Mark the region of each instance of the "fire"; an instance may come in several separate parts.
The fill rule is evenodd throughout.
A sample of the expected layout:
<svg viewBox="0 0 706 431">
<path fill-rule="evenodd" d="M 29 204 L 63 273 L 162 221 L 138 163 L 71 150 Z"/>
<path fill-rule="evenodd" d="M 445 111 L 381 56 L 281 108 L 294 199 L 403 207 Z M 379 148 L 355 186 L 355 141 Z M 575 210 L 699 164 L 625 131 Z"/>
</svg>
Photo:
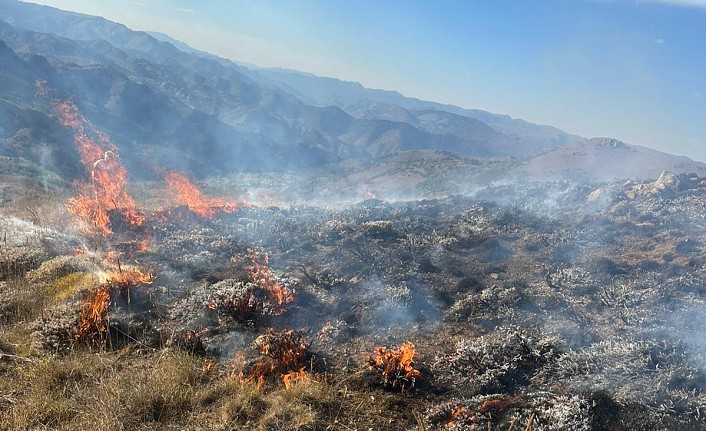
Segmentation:
<svg viewBox="0 0 706 431">
<path fill-rule="evenodd" d="M 169 190 L 175 195 L 175 199 L 181 204 L 187 206 L 189 210 L 203 218 L 211 218 L 220 213 L 233 213 L 239 209 L 239 205 L 226 199 L 216 198 L 211 198 L 204 195 L 196 186 L 192 184 L 184 174 L 177 172 L 168 172 L 165 177 L 165 181 Z M 249 206 L 245 202 L 244 206 Z"/>
<path fill-rule="evenodd" d="M 288 373 L 282 375 L 283 382 L 287 390 L 293 388 L 297 384 L 309 381 L 309 376 L 307 372 L 306 372 L 304 368 L 300 368 L 299 371 L 291 371 Z"/>
<path fill-rule="evenodd" d="M 109 282 L 114 285 L 121 288 L 126 288 L 134 286 L 138 286 L 144 284 L 153 284 L 155 277 L 150 273 L 144 273 L 138 269 L 134 268 L 123 268 L 117 271 L 109 271 L 108 276 Z"/>
<path fill-rule="evenodd" d="M 403 391 L 409 382 L 410 388 L 414 386 L 416 378 L 420 377 L 420 372 L 413 368 L 414 359 L 416 355 L 415 346 L 410 342 L 405 342 L 399 349 L 389 349 L 379 346 L 375 347 L 374 354 L 369 358 L 368 362 L 370 367 L 380 372 L 383 378 L 383 384 L 386 386 L 396 387 L 400 385 Z"/>
<path fill-rule="evenodd" d="M 114 267 L 107 271 L 106 282 L 113 286 L 125 289 L 134 286 L 138 286 L 144 284 L 152 284 L 155 278 L 152 274 L 130 266 L 125 268 L 121 263 L 122 253 L 112 251 L 108 251 L 105 258 L 104 265 Z"/>
<path fill-rule="evenodd" d="M 107 288 L 103 286 L 90 291 L 88 293 L 82 302 L 80 319 L 77 333 L 75 337 L 76 341 L 95 341 L 96 336 L 100 337 L 107 329 L 107 314 L 110 303 L 110 295 Z"/>
<path fill-rule="evenodd" d="M 284 313 L 284 305 L 294 301 L 294 294 L 288 289 L 279 283 L 269 267 L 269 256 L 256 251 L 251 251 L 245 256 L 247 261 L 245 266 L 251 282 L 255 283 L 267 292 L 268 299 L 274 308 L 274 314 L 277 315 Z M 236 256 L 231 259 L 237 261 Z"/>
<path fill-rule="evenodd" d="M 453 427 L 457 425 L 461 416 L 468 415 L 470 411 L 465 407 L 461 406 L 457 406 L 452 410 L 450 415 L 451 417 L 449 421 L 446 424 L 447 427 Z"/>
<path fill-rule="evenodd" d="M 287 389 L 292 388 L 295 384 L 303 382 L 309 379 L 306 369 L 306 360 L 308 356 L 309 343 L 303 338 L 303 331 L 287 330 L 277 331 L 270 327 L 267 332 L 256 339 L 256 343 L 260 350 L 260 358 L 246 370 L 244 354 L 237 352 L 231 364 L 231 369 L 227 377 L 243 383 L 256 384 L 259 389 L 264 385 L 265 378 L 280 375 Z"/>
<path fill-rule="evenodd" d="M 134 201 L 127 189 L 128 175 L 126 168 L 122 165 L 116 148 L 109 138 L 96 129 L 81 113 L 73 100 L 52 100 L 53 107 L 60 114 L 59 123 L 72 129 L 77 150 L 82 164 L 90 175 L 90 182 L 77 182 L 78 197 L 67 200 L 67 209 L 87 223 L 87 231 L 93 235 L 107 236 L 112 233 L 109 211 L 115 210 L 127 225 L 134 227 L 139 226 L 144 222 L 144 216 L 140 214 Z M 38 94 L 49 94 L 46 89 L 38 82 Z"/>
</svg>

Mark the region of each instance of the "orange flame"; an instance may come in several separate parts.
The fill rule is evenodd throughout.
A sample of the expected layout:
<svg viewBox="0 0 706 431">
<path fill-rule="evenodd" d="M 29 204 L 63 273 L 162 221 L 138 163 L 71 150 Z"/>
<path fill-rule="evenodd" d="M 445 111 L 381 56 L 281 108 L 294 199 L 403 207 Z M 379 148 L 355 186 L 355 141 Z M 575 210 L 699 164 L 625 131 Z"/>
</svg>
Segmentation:
<svg viewBox="0 0 706 431">
<path fill-rule="evenodd" d="M 267 291 L 268 298 L 274 309 L 273 311 L 275 315 L 279 315 L 283 313 L 286 304 L 294 301 L 294 294 L 288 289 L 280 284 L 271 270 L 267 265 L 269 264 L 269 259 L 268 255 L 255 251 L 251 251 L 245 257 L 248 262 L 245 267 L 251 281 Z M 234 257 L 231 259 L 235 262 L 238 258 Z"/>
<path fill-rule="evenodd" d="M 77 182 L 78 197 L 67 200 L 67 209 L 73 214 L 79 217 L 88 224 L 87 231 L 95 235 L 107 236 L 112 233 L 108 211 L 114 208 L 129 226 L 140 226 L 144 220 L 127 188 L 128 175 L 127 171 L 120 161 L 117 150 L 108 137 L 99 131 L 82 115 L 74 102 L 70 100 L 52 100 L 52 105 L 60 115 L 59 123 L 73 130 L 75 143 L 82 164 L 90 174 L 90 182 Z M 48 90 L 38 81 L 38 94 L 48 94 Z"/>
<path fill-rule="evenodd" d="M 239 209 L 239 205 L 226 199 L 216 198 L 211 198 L 204 195 L 196 186 L 192 184 L 184 174 L 177 172 L 168 172 L 165 177 L 165 181 L 169 190 L 174 194 L 177 202 L 188 207 L 188 209 L 203 218 L 211 218 L 220 213 L 233 213 Z M 250 206 L 246 202 L 241 206 Z"/>
<path fill-rule="evenodd" d="M 378 370 L 382 374 L 384 386 L 390 385 L 394 388 L 399 384 L 404 391 L 407 382 L 410 382 L 412 387 L 416 378 L 420 376 L 420 372 L 413 368 L 414 359 L 416 355 L 415 346 L 410 342 L 405 342 L 399 349 L 389 349 L 379 346 L 375 347 L 374 354 L 369 358 L 368 362 L 371 368 Z"/>
<path fill-rule="evenodd" d="M 458 406 L 452 409 L 450 416 L 451 416 L 449 420 L 446 424 L 447 427 L 453 427 L 457 425 L 461 416 L 469 414 L 470 411 L 465 407 L 461 406 Z"/>
<path fill-rule="evenodd" d="M 291 371 L 288 373 L 282 375 L 283 382 L 286 390 L 293 388 L 297 384 L 305 382 L 309 380 L 309 376 L 305 369 L 306 368 L 300 368 L 299 371 Z"/>
<path fill-rule="evenodd" d="M 107 319 L 106 317 L 110 303 L 110 295 L 107 288 L 101 287 L 90 291 L 83 300 L 81 307 L 81 312 L 78 330 L 75 339 L 81 341 L 93 341 L 94 337 L 102 335 L 107 329 Z"/>
<path fill-rule="evenodd" d="M 155 277 L 149 273 L 144 273 L 138 269 L 132 268 L 123 268 L 118 271 L 109 271 L 109 282 L 119 287 L 124 288 L 146 284 L 153 284 Z"/>
</svg>

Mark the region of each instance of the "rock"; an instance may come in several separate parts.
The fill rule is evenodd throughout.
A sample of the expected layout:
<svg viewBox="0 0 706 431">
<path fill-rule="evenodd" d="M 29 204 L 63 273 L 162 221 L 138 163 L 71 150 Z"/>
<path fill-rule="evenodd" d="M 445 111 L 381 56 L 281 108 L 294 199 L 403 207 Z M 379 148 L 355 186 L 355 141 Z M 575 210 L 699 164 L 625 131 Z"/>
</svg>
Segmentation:
<svg viewBox="0 0 706 431">
<path fill-rule="evenodd" d="M 678 176 L 668 171 L 664 171 L 656 181 L 652 185 L 652 193 L 658 194 L 660 192 L 669 190 L 671 191 L 675 191 L 679 190 L 680 181 Z"/>
<path fill-rule="evenodd" d="M 604 198 L 606 194 L 606 190 L 605 189 L 601 187 L 591 192 L 587 198 L 587 202 L 595 202 L 599 201 Z"/>
</svg>

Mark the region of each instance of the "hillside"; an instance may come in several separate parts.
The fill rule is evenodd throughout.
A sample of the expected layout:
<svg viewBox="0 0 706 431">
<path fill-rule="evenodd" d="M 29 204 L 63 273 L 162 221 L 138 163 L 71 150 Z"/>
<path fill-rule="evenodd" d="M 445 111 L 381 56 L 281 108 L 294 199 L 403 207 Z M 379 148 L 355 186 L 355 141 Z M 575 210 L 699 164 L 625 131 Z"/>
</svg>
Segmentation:
<svg viewBox="0 0 706 431">
<path fill-rule="evenodd" d="M 664 170 L 676 173 L 691 173 L 706 174 L 706 164 L 694 161 L 686 157 L 677 156 L 649 149 L 628 145 L 618 140 L 606 138 L 594 138 L 552 151 L 528 160 L 513 170 L 513 174 L 523 178 L 535 180 L 560 179 L 569 179 L 580 182 L 594 182 L 625 179 L 641 180 L 656 179 Z"/>
<path fill-rule="evenodd" d="M 434 149 L 481 157 L 524 157 L 571 141 L 558 130 L 484 113 L 494 124 L 487 124 L 464 114 L 471 112 L 420 102 L 413 107 L 410 99 L 394 96 L 393 105 L 359 104 L 354 116 L 349 110 L 321 103 L 315 91 L 307 95 L 292 87 L 286 88 L 272 80 L 265 69 L 249 69 L 225 60 L 190 50 L 179 44 L 183 51 L 144 32 L 135 32 L 124 26 L 103 19 L 15 1 L 3 0 L 0 4 L 0 18 L 4 20 L 0 37 L 19 56 L 37 55 L 47 59 L 44 68 L 13 78 L 26 80 L 23 85 L 29 89 L 31 77 L 51 78 L 51 83 L 63 97 L 72 97 L 87 116 L 134 159 L 126 161 L 141 175 L 150 176 L 145 166 L 160 160 L 191 171 L 200 177 L 222 174 L 235 170 L 272 170 L 298 168 L 342 161 L 349 158 L 374 158 L 392 154 L 397 151 Z M 317 81 L 314 86 L 336 98 L 338 84 L 328 87 Z M 390 115 L 389 110 L 409 111 L 407 118 Z M 558 138 L 548 147 L 543 130 Z M 506 134 L 501 124 L 521 125 Z M 203 157 L 219 154 L 217 162 Z M 372 90 L 362 89 L 364 93 L 383 94 Z M 22 101 L 27 103 L 31 95 L 25 94 Z M 11 137 L 17 130 L 5 133 Z"/>
</svg>

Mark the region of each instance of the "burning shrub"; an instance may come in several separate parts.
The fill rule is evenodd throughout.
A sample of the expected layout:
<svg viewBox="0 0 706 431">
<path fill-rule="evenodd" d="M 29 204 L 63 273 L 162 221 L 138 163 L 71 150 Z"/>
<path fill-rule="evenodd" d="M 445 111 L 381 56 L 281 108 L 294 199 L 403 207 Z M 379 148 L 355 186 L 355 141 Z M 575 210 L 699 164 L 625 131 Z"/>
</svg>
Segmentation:
<svg viewBox="0 0 706 431">
<path fill-rule="evenodd" d="M 169 190 L 174 194 L 176 200 L 179 204 L 186 205 L 188 209 L 203 218 L 211 218 L 220 213 L 232 213 L 238 210 L 239 205 L 225 199 L 206 197 L 197 187 L 192 184 L 184 174 L 177 172 L 168 172 L 165 177 L 165 181 Z M 247 207 L 248 204 L 241 204 Z"/>
<path fill-rule="evenodd" d="M 278 315 L 283 313 L 286 304 L 294 301 L 294 293 L 280 283 L 269 267 L 269 258 L 266 254 L 255 251 L 250 251 L 245 257 L 245 268 L 251 281 L 266 291 L 269 301 L 273 305 L 273 310 L 272 314 Z M 233 257 L 233 262 L 238 262 L 237 258 Z"/>
<path fill-rule="evenodd" d="M 383 386 L 394 388 L 400 387 L 402 391 L 413 389 L 417 378 L 421 375 L 419 371 L 413 368 L 414 359 L 416 355 L 414 343 L 409 342 L 405 342 L 397 349 L 390 349 L 380 346 L 375 347 L 375 350 L 368 360 L 370 368 L 377 371 L 381 374 Z"/>
<path fill-rule="evenodd" d="M 252 283 L 247 283 L 233 279 L 227 279 L 211 285 L 211 298 L 206 305 L 211 309 L 216 311 L 220 318 L 226 317 L 231 318 L 237 323 L 253 325 L 260 315 L 273 314 L 273 307 L 270 303 L 265 292 L 258 286 Z"/>
<path fill-rule="evenodd" d="M 127 188 L 128 172 L 121 162 L 116 147 L 109 138 L 94 127 L 81 113 L 73 100 L 52 100 L 53 107 L 59 114 L 59 123 L 73 131 L 76 148 L 82 164 L 90 176 L 90 181 L 77 182 L 75 185 L 79 195 L 66 201 L 68 211 L 79 217 L 83 223 L 81 227 L 87 233 L 91 235 L 107 236 L 112 234 L 110 210 L 116 210 L 122 222 L 129 226 L 140 226 L 144 220 Z"/>
<path fill-rule="evenodd" d="M 81 310 L 77 332 L 75 338 L 78 342 L 82 342 L 93 345 L 96 344 L 102 344 L 105 340 L 105 335 L 108 329 L 107 315 L 110 304 L 110 294 L 107 287 L 101 285 L 101 287 L 91 290 L 85 295 L 81 304 Z"/>
<path fill-rule="evenodd" d="M 309 355 L 309 343 L 304 337 L 306 331 L 300 330 L 284 330 L 280 331 L 270 328 L 266 333 L 258 337 L 255 342 L 259 348 L 261 355 L 271 359 L 273 366 L 274 364 L 273 372 L 282 374 L 294 371 L 298 372 L 305 368 Z"/>
<path fill-rule="evenodd" d="M 260 352 L 260 356 L 256 362 L 246 369 L 242 355 L 236 356 L 231 374 L 241 380 L 248 382 L 256 382 L 260 387 L 268 376 L 280 376 L 287 387 L 292 387 L 295 383 L 304 381 L 308 378 L 306 370 L 309 357 L 309 343 L 304 337 L 305 332 L 301 330 L 285 330 L 279 331 L 271 328 L 254 341 Z"/>
</svg>

